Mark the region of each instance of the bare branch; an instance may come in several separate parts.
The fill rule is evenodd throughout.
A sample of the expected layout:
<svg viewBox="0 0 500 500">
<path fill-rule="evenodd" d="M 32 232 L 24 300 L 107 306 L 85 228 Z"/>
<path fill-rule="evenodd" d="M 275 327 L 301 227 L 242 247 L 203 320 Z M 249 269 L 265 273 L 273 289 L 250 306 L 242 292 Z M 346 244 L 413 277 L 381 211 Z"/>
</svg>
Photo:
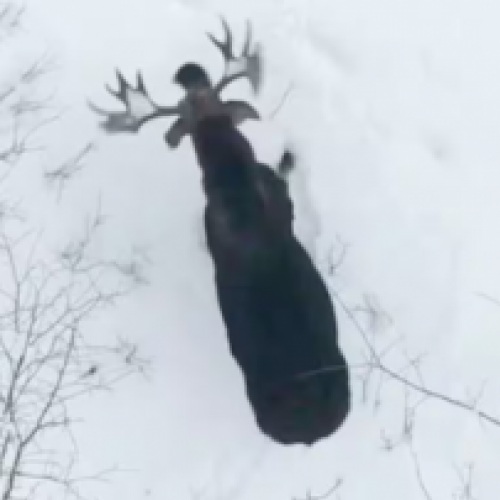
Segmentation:
<svg viewBox="0 0 500 500">
<path fill-rule="evenodd" d="M 410 444 L 410 453 L 414 467 L 419 486 L 426 500 L 434 500 L 427 487 L 425 481 L 420 463 L 417 455 L 413 446 Z"/>
<path fill-rule="evenodd" d="M 0 3 L 0 36 L 4 38 L 9 36 L 13 34 L 19 28 L 21 24 L 21 20 L 24 14 L 25 10 L 25 6 L 14 5 L 16 4 L 8 1 Z"/>
<path fill-rule="evenodd" d="M 81 498 L 73 472 L 63 474 L 67 466 L 76 456 L 76 445 L 70 429 L 78 422 L 70 413 L 70 402 L 96 391 L 109 391 L 116 383 L 136 373 L 145 373 L 148 362 L 139 356 L 137 345 L 120 338 L 115 344 L 96 345 L 88 341 L 83 334 L 84 323 L 98 310 L 113 304 L 143 282 L 141 266 L 133 260 L 128 263 L 92 258 L 93 239 L 105 222 L 99 206 L 95 214 L 87 219 L 83 236 L 55 254 L 53 261 L 37 257 L 42 232 L 22 231 L 16 236 L 8 235 L 0 226 L 0 268 L 3 272 L 0 297 L 0 352 L 8 362 L 0 366 L 0 499 L 8 500 L 18 497 L 28 498 L 43 489 L 58 486 L 70 497 Z M 69 460 L 48 458 L 55 433 L 66 435 L 74 450 Z"/>
<path fill-rule="evenodd" d="M 309 490 L 306 494 L 306 496 L 304 499 L 294 498 L 294 500 L 325 500 L 331 496 L 334 492 L 336 492 L 342 487 L 343 483 L 343 479 L 339 477 L 336 480 L 332 487 L 329 488 L 325 493 L 318 495 L 313 495 Z"/>
<path fill-rule="evenodd" d="M 376 296 L 369 294 L 364 294 L 363 297 L 364 305 L 354 307 L 352 311 L 362 313 L 366 315 L 368 319 L 370 331 L 376 333 L 393 324 L 393 321 L 389 314 L 384 311 L 379 304 Z"/>
<path fill-rule="evenodd" d="M 335 245 L 331 246 L 328 252 L 327 259 L 327 271 L 328 275 L 333 276 L 344 262 L 349 246 L 349 244 L 345 242 L 337 235 Z M 337 254 L 335 258 L 333 254 Z M 338 250 L 335 248 L 338 247 Z"/>
<path fill-rule="evenodd" d="M 287 100 L 289 95 L 293 89 L 293 83 L 290 83 L 289 85 L 280 99 L 280 100 L 273 110 L 270 114 L 269 117 L 270 119 L 274 119 L 277 114 L 281 109 L 283 107 Z"/>
<path fill-rule="evenodd" d="M 56 58 L 52 55 L 50 53 L 46 53 L 33 62 L 30 66 L 23 71 L 21 77 L 21 81 L 26 84 L 30 84 L 35 82 L 41 78 L 45 76 L 50 72 L 54 71 L 58 68 L 58 64 Z"/>
<path fill-rule="evenodd" d="M 457 492 L 452 496 L 457 500 L 475 500 L 476 498 L 473 494 L 473 480 L 474 464 L 470 463 L 461 469 L 457 467 L 454 467 L 460 482 L 460 486 Z"/>
<path fill-rule="evenodd" d="M 95 149 L 95 145 L 93 143 L 89 143 L 81 149 L 75 156 L 66 161 L 60 166 L 52 170 L 46 172 L 44 175 L 46 181 L 49 186 L 57 185 L 58 200 L 60 200 L 63 190 L 66 184 L 85 168 L 85 161 L 90 153 Z"/>
<path fill-rule="evenodd" d="M 426 387 L 421 381 L 415 382 L 403 376 L 399 373 L 385 365 L 371 343 L 366 332 L 356 317 L 354 313 L 345 303 L 337 293 L 333 292 L 336 299 L 349 319 L 361 336 L 371 355 L 371 362 L 375 368 L 388 375 L 391 379 L 400 383 L 416 391 L 429 398 L 443 402 L 457 408 L 473 413 L 483 420 L 500 428 L 500 419 L 480 409 L 473 405 Z"/>
</svg>

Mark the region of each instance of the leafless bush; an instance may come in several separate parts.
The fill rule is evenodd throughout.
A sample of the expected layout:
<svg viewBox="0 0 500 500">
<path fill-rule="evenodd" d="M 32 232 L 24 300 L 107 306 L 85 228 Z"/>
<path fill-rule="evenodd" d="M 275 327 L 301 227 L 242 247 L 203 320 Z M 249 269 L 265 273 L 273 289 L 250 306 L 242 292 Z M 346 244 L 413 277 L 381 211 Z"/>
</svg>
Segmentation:
<svg viewBox="0 0 500 500">
<path fill-rule="evenodd" d="M 382 393 L 386 383 L 397 383 L 402 387 L 404 398 L 401 425 L 398 431 L 389 435 L 384 429 L 381 433 L 382 449 L 388 453 L 401 446 L 406 446 L 413 466 L 418 487 L 424 499 L 433 500 L 434 496 L 426 481 L 426 473 L 418 455 L 415 444 L 415 431 L 418 410 L 429 400 L 435 400 L 451 407 L 471 413 L 479 419 L 496 427 L 500 427 L 500 417 L 496 416 L 480 407 L 482 388 L 467 400 L 453 397 L 428 386 L 425 380 L 422 367 L 425 355 L 410 356 L 405 351 L 401 337 L 387 341 L 382 348 L 379 336 L 381 332 L 392 325 L 393 321 L 389 314 L 385 312 L 375 296 L 364 294 L 362 305 L 348 305 L 337 291 L 331 290 L 336 302 L 360 336 L 364 349 L 365 361 L 357 365 L 351 365 L 353 376 L 361 381 L 363 402 L 367 402 L 369 394 L 374 397 L 374 409 L 379 408 L 382 402 Z M 476 498 L 473 493 L 473 463 L 460 467 L 454 466 L 459 484 L 452 497 L 458 500 L 471 500 Z M 403 365 L 395 369 L 386 358 L 398 347 L 404 359 Z M 340 253 L 341 257 L 334 263 L 330 257 L 327 272 L 331 277 L 335 274 L 345 258 L 347 246 Z M 477 295 L 499 306 L 500 301 L 484 294 Z"/>
<path fill-rule="evenodd" d="M 380 330 L 392 325 L 393 321 L 389 314 L 385 312 L 375 296 L 363 294 L 363 304 L 349 306 L 336 290 L 330 289 L 336 302 L 360 336 L 365 349 L 365 362 L 353 368 L 358 378 L 362 379 L 364 400 L 366 398 L 368 384 L 374 385 L 373 379 L 376 378 L 376 391 L 375 406 L 379 404 L 381 388 L 384 382 L 391 381 L 403 385 L 406 399 L 410 398 L 408 389 L 417 394 L 418 406 L 428 399 L 433 399 L 462 410 L 472 413 L 481 419 L 495 426 L 500 428 L 500 418 L 480 408 L 480 394 L 475 395 L 467 401 L 452 397 L 427 386 L 421 367 L 424 355 L 413 356 L 403 355 L 406 359 L 405 365 L 399 368 L 392 368 L 385 360 L 387 355 L 397 347 L 401 347 L 402 337 L 390 342 L 380 349 L 373 340 Z M 342 245 L 342 249 L 336 252 L 341 256 L 334 261 L 331 250 L 328 260 L 327 274 L 333 277 L 345 258 L 348 246 L 339 239 L 336 246 Z M 500 303 L 492 298 L 484 294 L 477 294 L 497 305 Z M 360 314 L 365 318 L 367 325 L 359 318 Z"/>
<path fill-rule="evenodd" d="M 71 401 L 97 391 L 109 390 L 112 385 L 123 378 L 145 368 L 145 361 L 137 356 L 137 346 L 119 339 L 114 345 L 99 345 L 90 343 L 84 334 L 85 323 L 99 311 L 110 307 L 142 281 L 139 264 L 101 261 L 88 257 L 88 251 L 92 235 L 100 226 L 99 217 L 95 217 L 81 240 L 69 245 L 50 260 L 46 256 L 38 257 L 39 239 L 35 234 L 24 234 L 17 238 L 9 237 L 4 225 L 0 230 L 0 271 L 2 278 L 0 289 L 0 414 L 0 484 L 2 488 L 2 500 L 40 498 L 40 491 L 49 485 L 57 486 L 78 498 L 77 482 L 83 479 L 71 476 L 77 451 L 71 435 L 71 429 L 74 423 L 70 412 Z M 73 447 L 73 453 L 57 455 L 55 443 L 64 437 L 68 438 Z"/>
<path fill-rule="evenodd" d="M 42 152 L 46 146 L 40 139 L 40 133 L 62 115 L 53 105 L 53 97 L 44 90 L 44 79 L 57 67 L 51 55 L 41 54 L 26 62 L 23 57 L 17 57 L 16 51 L 12 54 L 2 46 L 2 65 L 10 69 L 3 72 L 0 82 L 0 220 L 5 216 L 20 215 L 21 206 L 11 199 L 10 187 L 7 183 L 12 177 L 17 168 L 22 166 L 36 153 Z M 0 45 L 9 36 L 18 33 L 24 9 L 13 2 L 1 2 L 0 7 Z M 8 61 L 18 59 L 19 63 L 10 68 Z"/>
<path fill-rule="evenodd" d="M 377 351 L 368 334 L 361 324 L 352 308 L 348 307 L 339 295 L 335 293 L 337 301 L 353 325 L 360 334 L 368 352 L 367 360 L 364 366 L 367 371 L 365 377 L 367 378 L 375 372 L 379 373 L 383 380 L 390 380 L 398 383 L 414 391 L 426 399 L 433 399 L 454 407 L 471 413 L 483 420 L 497 427 L 500 427 L 500 418 L 487 412 L 479 407 L 479 396 L 470 399 L 472 401 L 466 401 L 447 395 L 427 386 L 419 366 L 422 359 L 421 355 L 408 360 L 407 365 L 399 370 L 388 366 L 384 359 L 385 356 L 399 341 L 390 345 L 382 352 Z M 414 372 L 412 376 L 406 375 L 409 368 Z"/>
<path fill-rule="evenodd" d="M 92 255 L 92 242 L 104 223 L 100 210 L 86 222 L 82 236 L 56 251 L 47 247 L 40 231 L 27 230 L 29 223 L 22 214 L 23 204 L 14 199 L 10 180 L 17 167 L 45 147 L 37 133 L 60 116 L 51 106 L 51 99 L 38 90 L 42 78 L 55 67 L 52 59 L 44 55 L 21 69 L 7 81 L 0 83 L 0 500 L 40 499 L 55 493 L 71 498 L 81 498 L 80 482 L 107 479 L 106 471 L 87 477 L 78 476 L 78 453 L 72 430 L 77 422 L 74 413 L 74 401 L 96 392 L 109 390 L 120 380 L 133 374 L 144 373 L 148 363 L 139 357 L 137 345 L 120 338 L 108 344 L 101 344 L 91 341 L 90 321 L 145 282 L 141 260 L 133 256 L 125 262 L 106 260 Z M 0 42 L 18 30 L 24 9 L 13 3 L 0 3 Z M 60 191 L 71 176 L 79 171 L 81 162 L 91 148 L 90 144 L 61 167 L 50 171 L 45 177 L 47 181 L 56 182 Z"/>
</svg>

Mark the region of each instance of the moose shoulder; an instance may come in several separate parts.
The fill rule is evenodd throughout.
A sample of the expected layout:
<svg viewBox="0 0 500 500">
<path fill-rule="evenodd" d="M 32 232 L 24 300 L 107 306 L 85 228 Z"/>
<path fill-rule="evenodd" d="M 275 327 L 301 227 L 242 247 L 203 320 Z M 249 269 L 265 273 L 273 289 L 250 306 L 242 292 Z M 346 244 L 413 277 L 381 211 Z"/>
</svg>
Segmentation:
<svg viewBox="0 0 500 500">
<path fill-rule="evenodd" d="M 191 136 L 202 172 L 206 199 L 205 220 L 208 248 L 213 260 L 218 301 L 227 330 L 230 348 L 244 375 L 247 393 L 258 424 L 262 431 L 274 440 L 283 444 L 301 443 L 310 445 L 336 431 L 344 421 L 350 409 L 350 395 L 347 364 L 338 346 L 335 312 L 327 289 L 309 256 L 294 236 L 292 230 L 291 203 L 283 181 L 267 167 L 266 174 L 275 177 L 277 191 L 263 191 L 251 146 L 227 116 L 212 116 L 200 121 Z"/>
</svg>

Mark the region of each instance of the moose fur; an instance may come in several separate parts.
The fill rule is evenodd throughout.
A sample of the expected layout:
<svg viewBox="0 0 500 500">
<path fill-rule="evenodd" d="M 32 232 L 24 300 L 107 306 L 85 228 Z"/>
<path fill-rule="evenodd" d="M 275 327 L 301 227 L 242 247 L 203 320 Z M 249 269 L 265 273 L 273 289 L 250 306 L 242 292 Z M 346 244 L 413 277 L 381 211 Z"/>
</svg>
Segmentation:
<svg viewBox="0 0 500 500">
<path fill-rule="evenodd" d="M 218 302 L 227 331 L 230 350 L 243 372 L 247 394 L 260 430 L 275 441 L 286 445 L 299 443 L 310 445 L 332 434 L 342 425 L 350 410 L 350 394 L 347 364 L 338 346 L 336 316 L 327 288 L 309 256 L 294 236 L 292 228 L 293 210 L 286 183 L 267 166 L 256 162 L 251 145 L 226 114 L 206 117 L 198 122 L 191 136 L 203 177 L 203 184 L 207 202 L 204 217 L 208 248 L 213 261 Z"/>
</svg>

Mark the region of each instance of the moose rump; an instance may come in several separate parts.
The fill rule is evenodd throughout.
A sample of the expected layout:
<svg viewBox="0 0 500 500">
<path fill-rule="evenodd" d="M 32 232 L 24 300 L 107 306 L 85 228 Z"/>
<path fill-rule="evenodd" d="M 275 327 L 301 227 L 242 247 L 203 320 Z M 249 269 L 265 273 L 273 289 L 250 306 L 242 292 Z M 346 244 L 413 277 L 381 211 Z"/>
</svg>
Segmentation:
<svg viewBox="0 0 500 500">
<path fill-rule="evenodd" d="M 336 431 L 342 424 L 350 409 L 349 381 L 346 362 L 337 344 L 337 327 L 333 308 L 327 291 L 307 253 L 297 242 L 291 238 L 273 266 L 258 272 L 227 275 L 224 264 L 216 265 L 216 285 L 219 304 L 226 326 L 231 352 L 243 372 L 248 397 L 260 429 L 274 440 L 283 444 L 300 443 L 310 445 Z"/>
<path fill-rule="evenodd" d="M 350 395 L 347 364 L 338 346 L 336 317 L 328 291 L 310 257 L 293 235 L 291 220 L 286 220 L 283 209 L 289 200 L 279 199 L 279 190 L 267 191 L 264 197 L 251 147 L 241 133 L 226 119 L 220 117 L 203 120 L 192 137 L 202 170 L 207 203 L 205 211 L 205 224 L 208 248 L 214 264 L 216 290 L 220 309 L 226 327 L 230 349 L 243 374 L 248 398 L 261 431 L 280 444 L 312 444 L 332 434 L 342 425 L 350 410 Z"/>
</svg>

